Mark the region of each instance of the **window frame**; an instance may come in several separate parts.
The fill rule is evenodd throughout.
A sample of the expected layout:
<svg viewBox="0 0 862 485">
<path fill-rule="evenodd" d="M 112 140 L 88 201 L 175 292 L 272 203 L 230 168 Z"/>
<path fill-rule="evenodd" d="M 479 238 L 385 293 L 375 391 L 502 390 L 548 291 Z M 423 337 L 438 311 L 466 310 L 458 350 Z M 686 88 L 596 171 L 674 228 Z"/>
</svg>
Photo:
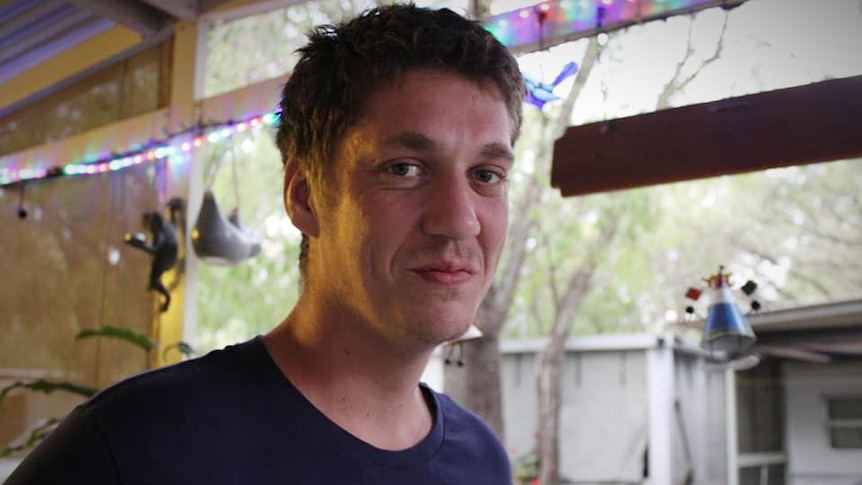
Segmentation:
<svg viewBox="0 0 862 485">
<path fill-rule="evenodd" d="M 823 423 L 830 449 L 835 450 L 856 452 L 862 450 L 862 393 L 828 393 L 822 395 L 821 404 Z M 830 416 L 830 403 L 838 399 L 843 400 L 859 400 L 859 418 L 834 418 Z M 836 446 L 833 437 L 833 430 L 855 430 L 860 436 L 860 445 L 848 447 L 842 446 Z"/>
</svg>

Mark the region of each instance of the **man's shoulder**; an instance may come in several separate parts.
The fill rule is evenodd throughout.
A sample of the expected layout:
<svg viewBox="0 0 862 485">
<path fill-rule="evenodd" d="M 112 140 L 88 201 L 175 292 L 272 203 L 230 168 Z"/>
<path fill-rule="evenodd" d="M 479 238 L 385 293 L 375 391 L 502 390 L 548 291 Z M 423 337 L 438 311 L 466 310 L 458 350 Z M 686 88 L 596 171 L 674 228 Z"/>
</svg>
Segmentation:
<svg viewBox="0 0 862 485">
<path fill-rule="evenodd" d="M 505 450 L 497 435 L 485 421 L 473 412 L 460 404 L 446 394 L 429 389 L 433 394 L 445 424 L 446 441 L 468 442 L 472 446 L 478 446 L 486 449 L 490 448 L 501 451 Z"/>
<path fill-rule="evenodd" d="M 460 404 L 447 394 L 430 389 L 447 422 L 450 426 L 454 424 L 474 428 L 480 428 L 481 431 L 493 434 L 492 430 L 480 417 L 470 410 Z"/>
<path fill-rule="evenodd" d="M 108 416 L 114 413 L 124 414 L 133 410 L 138 411 L 154 410 L 169 406 L 175 408 L 181 403 L 200 400 L 204 395 L 215 397 L 221 394 L 229 394 L 239 386 L 251 384 L 265 366 L 263 366 L 265 351 L 258 338 L 250 341 L 230 346 L 187 361 L 143 372 L 125 379 L 101 391 L 84 405 L 96 416 Z"/>
<path fill-rule="evenodd" d="M 438 417 L 443 420 L 444 433 L 443 448 L 436 458 L 446 460 L 446 467 L 458 471 L 464 476 L 473 477 L 472 483 L 476 485 L 485 484 L 511 483 L 511 471 L 509 459 L 504 446 L 492 428 L 476 414 L 462 406 L 446 394 L 431 391 L 439 407 Z"/>
</svg>

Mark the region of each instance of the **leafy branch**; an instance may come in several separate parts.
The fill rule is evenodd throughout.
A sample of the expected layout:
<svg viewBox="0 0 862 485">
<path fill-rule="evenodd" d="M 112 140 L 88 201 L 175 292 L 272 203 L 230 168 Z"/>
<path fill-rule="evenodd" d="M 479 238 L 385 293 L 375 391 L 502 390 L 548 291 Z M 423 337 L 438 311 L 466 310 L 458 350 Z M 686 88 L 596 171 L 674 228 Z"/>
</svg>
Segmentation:
<svg viewBox="0 0 862 485">
<path fill-rule="evenodd" d="M 27 382 L 19 381 L 0 389 L 0 407 L 2 407 L 3 400 L 12 390 L 21 388 L 36 392 L 41 392 L 45 394 L 49 394 L 55 391 L 64 391 L 79 395 L 88 398 L 96 394 L 97 389 L 87 386 L 75 384 L 63 381 L 51 381 L 43 379 Z"/>
<path fill-rule="evenodd" d="M 56 391 L 70 392 L 88 399 L 100 391 L 97 388 L 65 381 L 55 381 L 44 379 L 37 379 L 32 381 L 18 381 L 0 389 L 0 410 L 6 396 L 11 392 L 17 389 L 50 394 Z M 76 341 L 94 338 L 109 338 L 121 340 L 143 350 L 148 354 L 158 348 L 158 344 L 148 336 L 125 328 L 104 325 L 96 329 L 88 329 L 80 331 L 75 337 Z M 19 444 L 10 444 L 0 450 L 0 457 L 5 457 L 17 452 L 28 450 L 34 447 L 59 424 L 60 419 L 50 418 L 32 428 L 26 438 Z M 178 342 L 163 348 L 163 357 L 171 350 L 176 349 L 185 357 L 193 356 L 196 352 L 187 342 Z"/>
<path fill-rule="evenodd" d="M 97 329 L 89 329 L 80 331 L 76 336 L 74 340 L 81 340 L 94 337 L 102 337 L 118 339 L 132 344 L 148 352 L 153 350 L 158 347 L 157 343 L 149 337 L 125 328 L 104 325 Z"/>
<path fill-rule="evenodd" d="M 0 450 L 0 458 L 7 457 L 14 453 L 26 450 L 34 447 L 52 431 L 59 424 L 60 420 L 55 418 L 50 418 L 32 429 L 28 437 L 19 445 L 10 445 Z"/>
</svg>

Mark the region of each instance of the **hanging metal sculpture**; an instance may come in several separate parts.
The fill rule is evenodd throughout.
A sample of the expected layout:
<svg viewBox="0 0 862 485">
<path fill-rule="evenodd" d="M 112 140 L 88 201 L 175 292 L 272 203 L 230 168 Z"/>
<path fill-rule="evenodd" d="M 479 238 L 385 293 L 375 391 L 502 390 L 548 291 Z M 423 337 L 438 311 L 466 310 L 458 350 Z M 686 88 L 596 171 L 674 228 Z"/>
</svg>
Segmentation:
<svg viewBox="0 0 862 485">
<path fill-rule="evenodd" d="M 236 199 L 236 205 L 226 217 L 219 207 L 212 189 L 213 180 L 225 156 L 219 158 L 211 173 L 196 222 L 191 232 L 192 245 L 197 256 L 206 263 L 218 265 L 235 265 L 259 254 L 261 250 L 261 236 L 255 232 L 242 228 L 239 217 L 239 195 L 235 153 L 232 146 L 226 152 L 231 158 L 234 191 Z"/>
</svg>

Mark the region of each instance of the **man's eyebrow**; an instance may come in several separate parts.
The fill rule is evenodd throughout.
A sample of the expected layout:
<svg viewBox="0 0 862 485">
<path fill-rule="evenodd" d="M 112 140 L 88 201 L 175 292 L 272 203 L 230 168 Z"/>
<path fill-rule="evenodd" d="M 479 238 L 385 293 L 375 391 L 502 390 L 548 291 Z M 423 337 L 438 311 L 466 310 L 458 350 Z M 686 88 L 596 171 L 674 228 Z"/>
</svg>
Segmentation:
<svg viewBox="0 0 862 485">
<path fill-rule="evenodd" d="M 511 149 L 507 144 L 496 142 L 490 143 L 483 146 L 481 152 L 482 157 L 488 159 L 501 159 L 510 161 L 514 161 L 514 155 Z"/>
<path fill-rule="evenodd" d="M 405 131 L 385 140 L 383 146 L 398 147 L 402 147 L 420 151 L 426 151 L 433 150 L 436 146 L 436 142 L 424 134 L 412 131 Z M 480 153 L 481 157 L 487 159 L 500 159 L 514 161 L 514 155 L 508 144 L 497 142 L 493 142 L 482 146 Z"/>
<path fill-rule="evenodd" d="M 383 144 L 390 147 L 400 147 L 407 148 L 419 151 L 425 151 L 433 149 L 436 144 L 432 139 L 420 133 L 412 131 L 405 131 L 386 139 Z"/>
</svg>

